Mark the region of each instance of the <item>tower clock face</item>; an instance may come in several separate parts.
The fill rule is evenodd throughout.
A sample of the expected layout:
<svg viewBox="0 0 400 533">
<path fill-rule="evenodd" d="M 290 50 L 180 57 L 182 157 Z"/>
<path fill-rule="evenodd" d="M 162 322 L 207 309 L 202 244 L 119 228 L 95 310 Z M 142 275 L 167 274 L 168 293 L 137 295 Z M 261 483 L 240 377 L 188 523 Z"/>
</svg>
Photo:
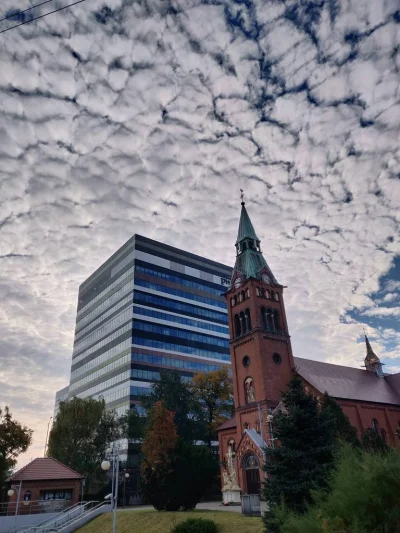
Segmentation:
<svg viewBox="0 0 400 533">
<path fill-rule="evenodd" d="M 241 285 L 241 278 L 239 277 L 237 277 L 234 282 L 234 285 L 237 290 Z"/>
<path fill-rule="evenodd" d="M 269 284 L 271 283 L 271 279 L 270 278 L 267 274 L 263 274 L 262 276 L 262 280 L 265 284 Z"/>
</svg>

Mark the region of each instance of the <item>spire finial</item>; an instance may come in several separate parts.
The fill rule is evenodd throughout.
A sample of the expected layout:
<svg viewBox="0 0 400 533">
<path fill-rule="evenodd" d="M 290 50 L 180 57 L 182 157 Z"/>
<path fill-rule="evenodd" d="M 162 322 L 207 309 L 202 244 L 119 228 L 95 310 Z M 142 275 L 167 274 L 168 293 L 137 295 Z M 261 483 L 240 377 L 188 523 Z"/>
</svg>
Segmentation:
<svg viewBox="0 0 400 533">
<path fill-rule="evenodd" d="M 245 205 L 244 198 L 244 193 L 243 189 L 240 189 L 241 195 L 240 193 L 241 201 L 241 205 Z"/>
</svg>

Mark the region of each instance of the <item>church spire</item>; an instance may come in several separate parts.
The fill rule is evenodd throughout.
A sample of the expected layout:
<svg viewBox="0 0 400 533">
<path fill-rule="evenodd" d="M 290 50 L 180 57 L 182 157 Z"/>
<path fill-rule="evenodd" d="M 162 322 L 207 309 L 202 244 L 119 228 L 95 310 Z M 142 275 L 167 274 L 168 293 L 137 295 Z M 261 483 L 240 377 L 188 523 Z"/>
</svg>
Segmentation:
<svg viewBox="0 0 400 533">
<path fill-rule="evenodd" d="M 241 211 L 236 246 L 237 255 L 235 265 L 233 272 L 232 281 L 239 278 L 242 282 L 250 278 L 254 278 L 259 279 L 263 278 L 265 283 L 277 283 L 261 251 L 260 244 L 260 240 L 257 236 L 250 218 L 247 212 L 242 191 L 241 189 Z"/>
<path fill-rule="evenodd" d="M 372 348 L 368 338 L 365 333 L 366 353 L 367 351 L 364 361 L 366 369 L 371 372 L 375 373 L 378 377 L 383 377 L 382 363 L 381 363 L 379 358 L 374 352 Z"/>
</svg>

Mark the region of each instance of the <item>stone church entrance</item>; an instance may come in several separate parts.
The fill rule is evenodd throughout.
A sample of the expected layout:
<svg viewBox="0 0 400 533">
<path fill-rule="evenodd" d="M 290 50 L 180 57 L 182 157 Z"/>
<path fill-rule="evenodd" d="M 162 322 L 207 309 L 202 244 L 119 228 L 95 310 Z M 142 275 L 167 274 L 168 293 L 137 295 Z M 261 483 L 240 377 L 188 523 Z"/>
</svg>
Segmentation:
<svg viewBox="0 0 400 533">
<path fill-rule="evenodd" d="M 254 455 L 250 455 L 246 457 L 245 462 L 246 482 L 247 494 L 259 494 L 261 489 L 260 477 L 259 464 L 258 458 Z"/>
</svg>

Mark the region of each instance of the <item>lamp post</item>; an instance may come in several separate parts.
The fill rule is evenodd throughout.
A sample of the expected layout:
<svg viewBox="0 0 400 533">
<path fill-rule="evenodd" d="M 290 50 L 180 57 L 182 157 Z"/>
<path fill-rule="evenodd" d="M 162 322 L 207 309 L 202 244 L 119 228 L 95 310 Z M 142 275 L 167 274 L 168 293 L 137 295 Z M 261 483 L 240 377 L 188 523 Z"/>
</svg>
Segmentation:
<svg viewBox="0 0 400 533">
<path fill-rule="evenodd" d="M 125 473 L 124 478 L 124 482 L 123 499 L 123 508 L 125 507 L 126 501 L 126 483 L 130 476 L 129 473 Z"/>
<path fill-rule="evenodd" d="M 21 480 L 18 487 L 17 503 L 16 504 L 14 519 L 14 532 L 16 531 L 17 519 L 19 507 L 20 497 L 22 486 L 22 480 Z M 15 492 L 11 486 L 7 493 L 9 497 L 12 497 L 13 496 Z"/>
<path fill-rule="evenodd" d="M 113 515 L 113 533 L 116 533 L 117 519 L 118 490 L 119 470 L 119 449 L 116 447 L 114 447 L 109 457 L 110 460 L 104 460 L 101 464 L 101 468 L 105 471 L 109 471 L 112 466 L 112 496 L 111 496 Z"/>
</svg>

